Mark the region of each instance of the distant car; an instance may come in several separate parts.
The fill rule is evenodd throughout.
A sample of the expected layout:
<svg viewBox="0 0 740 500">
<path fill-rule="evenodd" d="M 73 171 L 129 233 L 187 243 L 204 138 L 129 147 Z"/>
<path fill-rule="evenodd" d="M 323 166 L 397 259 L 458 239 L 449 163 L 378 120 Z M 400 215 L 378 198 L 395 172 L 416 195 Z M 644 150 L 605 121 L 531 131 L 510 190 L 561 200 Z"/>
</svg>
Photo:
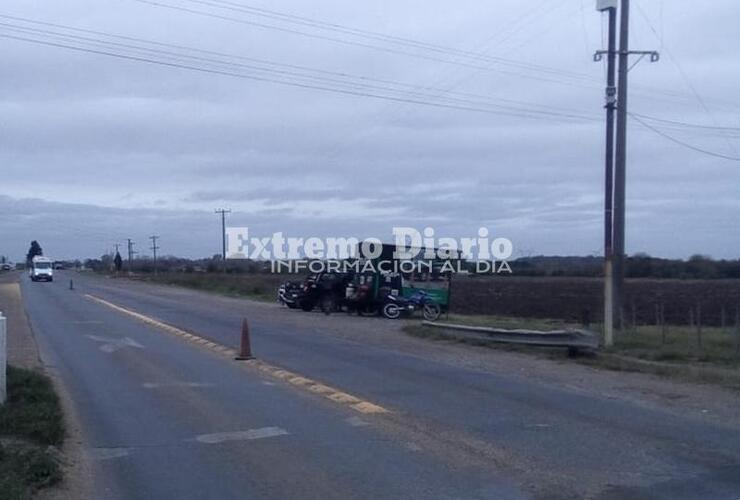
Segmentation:
<svg viewBox="0 0 740 500">
<path fill-rule="evenodd" d="M 29 276 L 32 281 L 53 281 L 53 264 L 51 260 L 42 256 L 37 256 L 32 259 L 30 268 L 29 269 Z"/>
<path fill-rule="evenodd" d="M 0 264 L 0 270 L 5 271 L 10 271 L 14 268 L 13 267 L 11 264 L 7 263 L 2 263 L 4 264 Z"/>
</svg>

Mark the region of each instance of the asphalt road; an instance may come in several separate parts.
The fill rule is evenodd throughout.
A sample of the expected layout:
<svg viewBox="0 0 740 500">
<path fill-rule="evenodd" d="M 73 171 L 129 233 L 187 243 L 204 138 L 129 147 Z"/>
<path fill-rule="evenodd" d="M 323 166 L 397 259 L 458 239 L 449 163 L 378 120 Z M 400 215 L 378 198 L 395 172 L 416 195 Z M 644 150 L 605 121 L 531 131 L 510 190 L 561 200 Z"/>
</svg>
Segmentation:
<svg viewBox="0 0 740 500">
<path fill-rule="evenodd" d="M 525 377 L 473 369 L 408 350 L 390 342 L 344 334 L 349 330 L 387 327 L 385 320 L 318 315 L 191 291 L 64 272 L 52 283 L 22 283 L 26 307 L 45 362 L 56 366 L 79 412 L 87 451 L 94 462 L 95 498 L 673 498 L 740 499 L 740 434 L 735 426 L 714 424 L 693 417 L 529 380 Z M 207 350 L 85 297 L 91 295 L 235 348 L 242 317 L 250 319 L 254 352 L 262 360 L 323 383 L 389 410 L 388 414 L 364 414 Z M 75 279 L 75 290 L 68 290 L 68 279 Z"/>
</svg>

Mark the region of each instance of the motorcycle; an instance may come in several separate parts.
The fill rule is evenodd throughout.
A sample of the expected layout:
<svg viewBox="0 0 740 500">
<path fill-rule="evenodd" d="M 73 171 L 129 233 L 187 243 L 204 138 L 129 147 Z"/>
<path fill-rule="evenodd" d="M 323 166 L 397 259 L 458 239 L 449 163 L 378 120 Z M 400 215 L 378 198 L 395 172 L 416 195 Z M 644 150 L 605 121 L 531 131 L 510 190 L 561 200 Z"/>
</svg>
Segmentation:
<svg viewBox="0 0 740 500">
<path fill-rule="evenodd" d="M 430 321 L 436 321 L 439 317 L 441 313 L 441 307 L 426 291 L 418 290 L 407 298 L 398 296 L 391 293 L 386 296 L 382 311 L 383 316 L 389 319 L 398 319 L 404 314 L 411 315 L 416 310 L 421 309 L 424 319 Z"/>
<path fill-rule="evenodd" d="M 287 306 L 288 308 L 295 309 L 299 307 L 300 299 L 302 295 L 302 283 L 288 281 L 280 285 L 278 289 L 278 302 Z"/>
</svg>

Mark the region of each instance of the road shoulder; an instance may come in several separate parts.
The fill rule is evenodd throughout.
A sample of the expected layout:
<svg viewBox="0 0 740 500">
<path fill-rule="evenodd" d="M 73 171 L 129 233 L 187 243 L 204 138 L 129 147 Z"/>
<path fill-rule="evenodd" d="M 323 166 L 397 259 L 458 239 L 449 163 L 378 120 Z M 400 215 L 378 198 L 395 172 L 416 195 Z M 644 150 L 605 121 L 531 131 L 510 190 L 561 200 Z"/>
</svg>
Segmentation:
<svg viewBox="0 0 740 500">
<path fill-rule="evenodd" d="M 60 485 L 39 492 L 37 498 L 53 500 L 75 498 L 89 498 L 89 488 L 91 476 L 90 469 L 84 453 L 82 431 L 75 407 L 63 382 L 52 365 L 45 364 L 25 309 L 19 280 L 23 274 L 9 273 L 0 276 L 0 309 L 7 318 L 8 326 L 8 363 L 14 366 L 37 371 L 49 377 L 60 400 L 64 414 L 66 435 L 62 448 L 64 478 Z"/>
</svg>

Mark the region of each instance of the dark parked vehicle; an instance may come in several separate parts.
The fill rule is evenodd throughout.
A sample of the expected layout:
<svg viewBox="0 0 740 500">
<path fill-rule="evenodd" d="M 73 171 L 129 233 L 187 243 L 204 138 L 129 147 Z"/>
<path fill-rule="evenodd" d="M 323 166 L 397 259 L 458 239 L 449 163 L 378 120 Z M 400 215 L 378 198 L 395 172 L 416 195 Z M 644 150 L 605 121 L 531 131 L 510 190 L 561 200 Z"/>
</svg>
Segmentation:
<svg viewBox="0 0 740 500">
<path fill-rule="evenodd" d="M 278 290 L 278 300 L 291 308 L 299 307 L 306 312 L 318 307 L 326 314 L 340 310 L 345 303 L 346 289 L 352 278 L 352 273 L 323 272 L 310 275 L 300 286 L 294 282 L 285 282 Z"/>
</svg>

